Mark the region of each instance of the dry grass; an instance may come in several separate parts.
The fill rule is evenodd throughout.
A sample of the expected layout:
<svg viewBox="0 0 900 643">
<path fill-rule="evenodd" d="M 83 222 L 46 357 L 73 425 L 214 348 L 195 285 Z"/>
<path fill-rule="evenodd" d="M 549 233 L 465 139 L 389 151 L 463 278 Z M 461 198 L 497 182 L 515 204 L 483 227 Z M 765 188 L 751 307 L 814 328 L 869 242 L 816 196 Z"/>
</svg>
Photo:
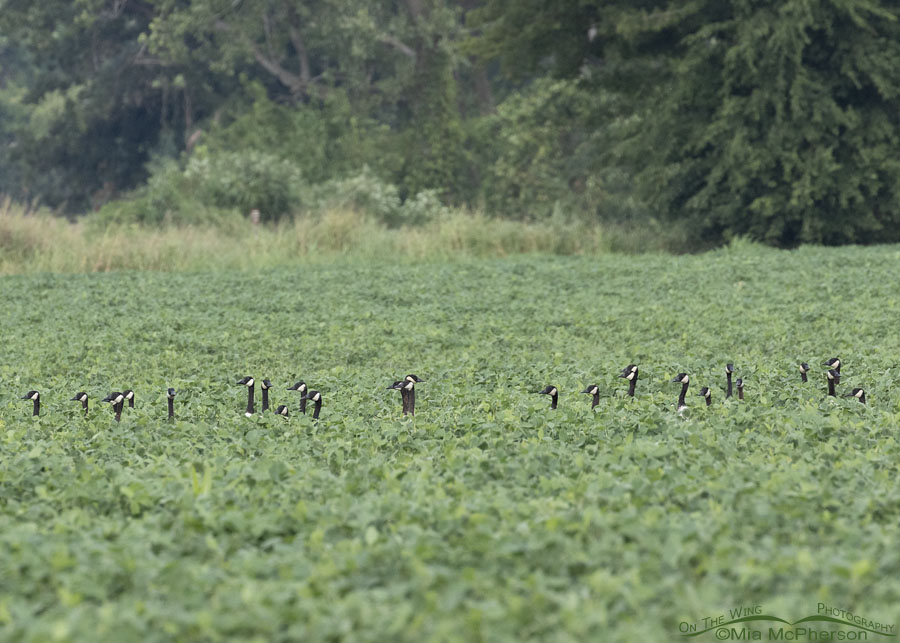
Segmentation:
<svg viewBox="0 0 900 643">
<path fill-rule="evenodd" d="M 575 254 L 642 250 L 639 237 L 624 240 L 615 234 L 605 235 L 601 226 L 562 222 L 524 223 L 488 218 L 481 214 L 460 211 L 422 227 L 390 229 L 355 211 L 339 210 L 304 216 L 273 226 L 254 226 L 249 223 L 224 228 L 191 226 L 151 229 L 134 226 L 98 229 L 81 222 L 73 223 L 40 210 L 24 208 L 7 200 L 0 201 L 0 275 L 34 272 L 101 272 L 117 270 L 177 270 L 262 267 L 319 261 L 339 257 L 357 259 L 416 260 L 440 259 L 456 256 L 501 256 L 524 253 Z"/>
</svg>

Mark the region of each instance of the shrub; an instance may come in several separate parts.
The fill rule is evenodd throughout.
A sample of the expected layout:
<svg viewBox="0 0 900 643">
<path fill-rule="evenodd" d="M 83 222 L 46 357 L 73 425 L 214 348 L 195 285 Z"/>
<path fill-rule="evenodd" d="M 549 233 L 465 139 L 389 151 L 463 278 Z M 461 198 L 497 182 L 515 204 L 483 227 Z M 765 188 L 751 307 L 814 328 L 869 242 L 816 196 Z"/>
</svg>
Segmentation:
<svg viewBox="0 0 900 643">
<path fill-rule="evenodd" d="M 349 209 L 373 215 L 378 221 L 391 225 L 399 225 L 401 202 L 398 189 L 395 185 L 382 181 L 368 167 L 364 167 L 360 173 L 347 178 L 328 181 L 310 188 L 304 198 L 310 210 L 317 211 Z"/>
<path fill-rule="evenodd" d="M 245 152 L 223 152 L 212 155 L 199 154 L 190 158 L 183 175 L 188 184 L 196 188 L 196 196 L 205 203 L 228 209 L 236 209 L 245 214 L 259 208 L 262 221 L 275 221 L 299 207 L 302 184 L 299 170 L 288 161 L 267 153 L 252 150 Z"/>
<path fill-rule="evenodd" d="M 172 159 L 159 164 L 152 173 L 146 185 L 124 198 L 109 202 L 98 211 L 86 217 L 85 222 L 91 228 L 103 229 L 118 225 L 138 225 L 152 227 L 195 225 L 224 227 L 238 217 L 237 211 L 216 207 L 199 198 L 196 183 L 191 181 Z"/>
</svg>

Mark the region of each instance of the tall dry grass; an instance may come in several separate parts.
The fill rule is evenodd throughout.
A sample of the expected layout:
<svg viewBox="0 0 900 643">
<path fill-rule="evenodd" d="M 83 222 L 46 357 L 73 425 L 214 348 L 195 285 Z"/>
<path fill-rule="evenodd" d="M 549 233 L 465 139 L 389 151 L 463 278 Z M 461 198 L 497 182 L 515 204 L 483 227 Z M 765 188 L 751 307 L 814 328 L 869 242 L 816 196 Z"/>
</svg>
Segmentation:
<svg viewBox="0 0 900 643">
<path fill-rule="evenodd" d="M 274 226 L 255 226 L 246 221 L 236 226 L 214 227 L 187 226 L 151 229 L 134 226 L 97 229 L 81 221 L 73 223 L 40 210 L 24 208 L 7 199 L 0 202 L 0 275 L 33 272 L 100 272 L 116 270 L 177 270 L 266 267 L 321 261 L 343 256 L 351 259 L 418 260 L 441 259 L 457 256 L 485 257 L 526 253 L 581 254 L 615 251 L 636 251 L 661 248 L 643 247 L 645 239 L 607 233 L 598 225 L 557 221 L 525 223 L 493 219 L 477 213 L 456 212 L 440 220 L 415 228 L 389 229 L 367 216 L 350 210 L 335 210 L 313 215 L 301 216 Z"/>
</svg>

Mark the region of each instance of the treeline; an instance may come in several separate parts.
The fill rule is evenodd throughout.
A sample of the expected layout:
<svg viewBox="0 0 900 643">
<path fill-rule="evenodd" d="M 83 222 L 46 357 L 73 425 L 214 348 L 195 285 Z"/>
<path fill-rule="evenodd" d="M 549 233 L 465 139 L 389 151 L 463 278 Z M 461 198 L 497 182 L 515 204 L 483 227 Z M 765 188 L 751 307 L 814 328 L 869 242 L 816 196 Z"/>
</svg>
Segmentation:
<svg viewBox="0 0 900 643">
<path fill-rule="evenodd" d="M 694 247 L 707 247 L 741 235 L 786 248 L 800 244 L 900 241 L 900 6 L 890 0 L 384 0 L 48 0 L 38 3 L 10 0 L 0 5 L 0 193 L 76 215 L 97 209 L 101 220 L 158 224 L 215 220 L 224 212 L 259 210 L 264 220 L 336 204 L 367 212 L 389 226 L 416 225 L 439 219 L 454 206 L 520 221 L 563 220 L 680 230 Z"/>
</svg>

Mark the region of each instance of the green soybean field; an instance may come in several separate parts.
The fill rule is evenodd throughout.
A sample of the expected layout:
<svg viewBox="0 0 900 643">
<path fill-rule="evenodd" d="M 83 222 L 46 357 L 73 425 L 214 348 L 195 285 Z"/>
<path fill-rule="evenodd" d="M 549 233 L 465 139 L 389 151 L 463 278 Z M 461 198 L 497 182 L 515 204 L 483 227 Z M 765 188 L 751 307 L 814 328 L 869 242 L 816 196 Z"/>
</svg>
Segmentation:
<svg viewBox="0 0 900 643">
<path fill-rule="evenodd" d="M 0 281 L 0 636 L 5 641 L 682 641 L 682 626 L 740 605 L 762 605 L 764 614 L 806 616 L 823 602 L 900 623 L 900 247 L 777 250 L 742 243 L 700 256 L 515 257 L 390 263 L 343 260 L 274 270 L 10 276 Z M 272 380 L 271 403 L 288 405 L 291 417 L 259 412 L 245 418 L 246 388 L 234 383 L 244 376 Z M 300 395 L 286 388 L 301 379 L 324 396 L 320 421 L 298 413 Z M 399 393 L 386 388 L 410 372 L 418 375 L 416 417 L 402 417 Z M 104 395 L 133 388 L 137 403 L 116 423 Z M 835 356 L 844 363 L 837 397 L 827 397 L 823 361 Z M 744 382 L 746 400 L 724 399 L 726 362 Z M 687 412 L 675 413 L 679 371 L 691 374 Z M 641 369 L 633 400 L 618 373 L 631 362 Z M 561 390 L 558 410 L 537 392 L 548 384 Z M 166 388 L 176 388 L 175 421 L 166 421 Z M 40 416 L 22 396 L 32 388 L 41 394 Z M 843 397 L 853 386 L 866 389 L 867 404 Z M 600 388 L 599 406 L 579 392 L 592 383 Z M 81 390 L 90 396 L 87 416 L 72 397 Z M 800 382 L 799 363 L 810 363 L 809 383 Z M 711 407 L 697 393 L 703 385 L 712 388 Z"/>
</svg>

